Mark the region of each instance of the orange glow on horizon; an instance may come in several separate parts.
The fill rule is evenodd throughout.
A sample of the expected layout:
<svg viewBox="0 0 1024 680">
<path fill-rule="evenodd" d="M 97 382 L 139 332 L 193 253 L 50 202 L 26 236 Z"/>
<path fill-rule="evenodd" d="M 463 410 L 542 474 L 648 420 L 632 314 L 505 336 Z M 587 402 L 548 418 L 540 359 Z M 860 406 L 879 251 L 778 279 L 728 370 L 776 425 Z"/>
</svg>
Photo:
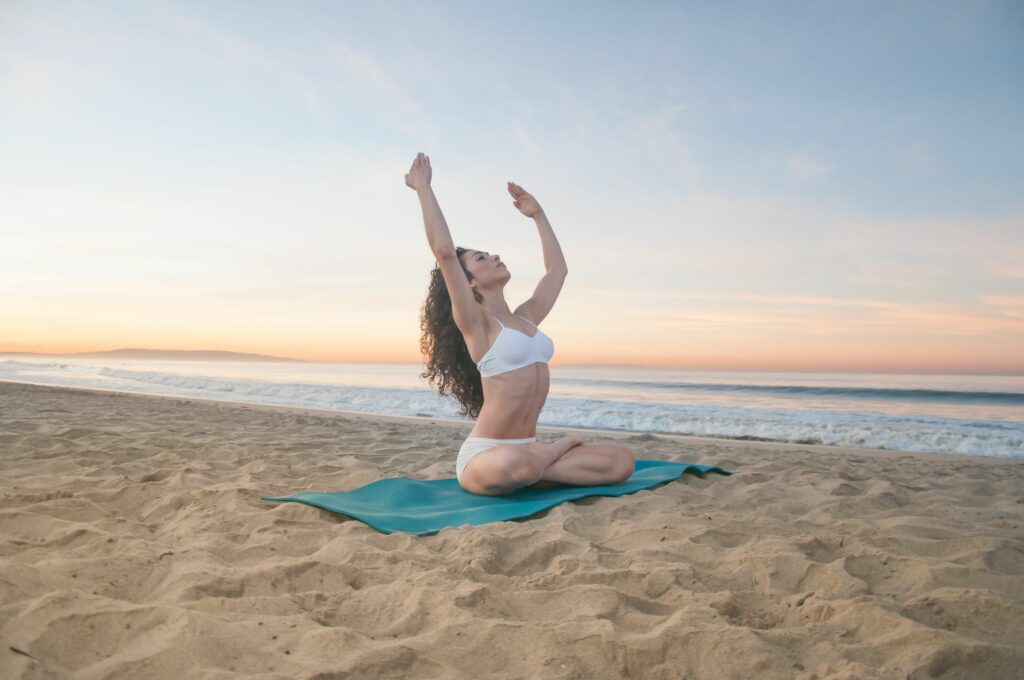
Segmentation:
<svg viewBox="0 0 1024 680">
<path fill-rule="evenodd" d="M 990 352 L 981 357 L 968 358 L 935 351 L 872 352 L 868 347 L 858 354 L 821 350 L 814 355 L 798 352 L 756 350 L 714 353 L 685 352 L 659 357 L 643 354 L 578 351 L 574 353 L 559 352 L 556 345 L 556 354 L 550 365 L 552 370 L 579 365 L 627 365 L 657 369 L 712 371 L 797 372 L 927 372 L 1024 374 L 1024 362 L 1009 346 L 1002 352 Z M 396 348 L 393 352 L 381 347 L 354 347 L 343 352 L 339 349 L 312 351 L 308 348 L 216 346 L 208 343 L 189 346 L 185 343 L 127 343 L 30 345 L 23 343 L 2 343 L 0 354 L 15 352 L 61 355 L 107 351 L 126 348 L 187 351 L 218 351 L 257 354 L 316 363 L 403 364 L 425 364 L 418 353 Z"/>
</svg>

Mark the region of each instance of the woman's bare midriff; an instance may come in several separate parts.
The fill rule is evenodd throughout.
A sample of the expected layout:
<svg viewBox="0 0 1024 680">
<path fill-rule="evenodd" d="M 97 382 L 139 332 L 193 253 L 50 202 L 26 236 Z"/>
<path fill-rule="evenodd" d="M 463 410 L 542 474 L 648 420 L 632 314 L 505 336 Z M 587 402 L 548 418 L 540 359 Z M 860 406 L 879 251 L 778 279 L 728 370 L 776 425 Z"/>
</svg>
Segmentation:
<svg viewBox="0 0 1024 680">
<path fill-rule="evenodd" d="M 518 439 L 536 436 L 536 425 L 550 388 L 550 374 L 548 364 L 537 362 L 505 373 L 481 378 L 484 402 L 474 426 L 469 436 L 500 439 Z M 485 322 L 485 327 L 494 325 L 482 335 L 487 348 L 496 341 L 501 329 L 496 322 Z M 477 353 L 481 358 L 487 350 Z M 527 333 L 533 332 L 532 327 Z"/>
<path fill-rule="evenodd" d="M 474 427 L 469 436 L 477 437 L 507 439 L 536 437 L 536 425 L 547 396 L 550 384 L 550 374 L 548 364 L 538 362 L 498 375 L 482 378 L 484 402 Z"/>
</svg>

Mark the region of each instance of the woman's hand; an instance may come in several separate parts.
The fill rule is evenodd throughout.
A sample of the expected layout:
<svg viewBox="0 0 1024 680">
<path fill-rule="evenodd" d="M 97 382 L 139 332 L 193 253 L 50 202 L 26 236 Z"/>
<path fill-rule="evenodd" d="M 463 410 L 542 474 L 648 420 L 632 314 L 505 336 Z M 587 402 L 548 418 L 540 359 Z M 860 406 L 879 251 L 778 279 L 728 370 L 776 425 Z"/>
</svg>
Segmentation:
<svg viewBox="0 0 1024 680">
<path fill-rule="evenodd" d="M 517 184 L 510 181 L 508 183 L 508 190 L 513 197 L 515 207 L 528 217 L 534 218 L 543 211 L 534 197 Z"/>
<path fill-rule="evenodd" d="M 413 162 L 409 172 L 405 176 L 405 184 L 416 191 L 430 186 L 432 172 L 429 157 L 420 152 Z"/>
</svg>

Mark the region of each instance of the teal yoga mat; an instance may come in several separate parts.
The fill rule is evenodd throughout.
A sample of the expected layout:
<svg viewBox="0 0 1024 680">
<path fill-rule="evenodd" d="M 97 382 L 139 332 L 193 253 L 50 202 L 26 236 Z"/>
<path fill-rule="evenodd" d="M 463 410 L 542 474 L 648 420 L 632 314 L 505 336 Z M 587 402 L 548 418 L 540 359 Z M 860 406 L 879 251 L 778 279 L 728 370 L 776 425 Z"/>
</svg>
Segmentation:
<svg viewBox="0 0 1024 680">
<path fill-rule="evenodd" d="M 385 533 L 400 531 L 415 535 L 433 534 L 444 528 L 466 524 L 478 525 L 527 517 L 566 501 L 592 496 L 620 496 L 676 479 L 688 472 L 703 476 L 707 471 L 727 475 L 734 474 L 718 467 L 658 460 L 636 460 L 634 474 L 626 481 L 616 484 L 592 486 L 565 486 L 542 488 L 525 487 L 504 496 L 484 496 L 464 491 L 454 477 L 434 480 L 418 480 L 402 477 L 385 478 L 348 492 L 302 492 L 286 497 L 261 497 L 261 500 L 280 502 L 289 501 L 303 503 L 355 518 Z"/>
</svg>

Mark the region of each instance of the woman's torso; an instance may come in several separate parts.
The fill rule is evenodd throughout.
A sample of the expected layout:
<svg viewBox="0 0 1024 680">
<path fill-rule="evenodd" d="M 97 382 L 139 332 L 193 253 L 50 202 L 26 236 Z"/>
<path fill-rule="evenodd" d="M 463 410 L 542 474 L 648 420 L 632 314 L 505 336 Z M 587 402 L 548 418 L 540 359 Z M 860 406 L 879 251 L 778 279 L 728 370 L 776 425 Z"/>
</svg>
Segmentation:
<svg viewBox="0 0 1024 680">
<path fill-rule="evenodd" d="M 506 372 L 481 378 L 484 402 L 476 422 L 469 436 L 491 438 L 526 438 L 536 436 L 536 425 L 547 396 L 550 384 L 550 373 L 547 363 L 538 361 Z M 499 322 L 488 314 L 486 321 L 486 334 L 476 338 L 466 337 L 467 347 L 474 362 L 479 363 L 495 344 L 504 326 L 507 332 L 518 332 L 534 338 L 541 331 L 525 318 L 514 315 Z"/>
</svg>

